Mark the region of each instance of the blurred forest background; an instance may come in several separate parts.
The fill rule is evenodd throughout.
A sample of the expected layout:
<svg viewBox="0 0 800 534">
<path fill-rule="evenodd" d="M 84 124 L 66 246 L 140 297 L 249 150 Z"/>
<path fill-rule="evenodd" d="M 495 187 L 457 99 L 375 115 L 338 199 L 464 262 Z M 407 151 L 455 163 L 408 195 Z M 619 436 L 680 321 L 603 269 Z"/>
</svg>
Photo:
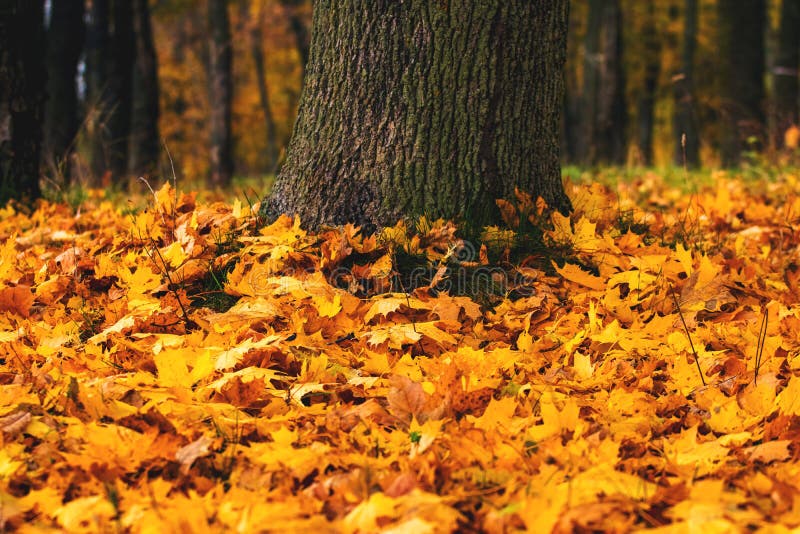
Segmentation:
<svg viewBox="0 0 800 534">
<path fill-rule="evenodd" d="M 44 99 L 42 166 L 47 182 L 62 188 L 70 182 L 96 186 L 125 185 L 133 178 L 146 175 L 156 182 L 172 175 L 172 160 L 178 180 L 225 188 L 236 177 L 266 179 L 278 169 L 290 137 L 308 55 L 312 7 L 310 0 L 29 0 L 42 5 L 42 35 L 31 37 L 32 51 L 45 57 L 48 96 Z M 734 167 L 760 156 L 784 158 L 798 145 L 798 59 L 800 55 L 800 0 L 577 0 L 571 6 L 562 151 L 564 163 L 584 167 L 612 165 L 673 165 Z"/>
</svg>

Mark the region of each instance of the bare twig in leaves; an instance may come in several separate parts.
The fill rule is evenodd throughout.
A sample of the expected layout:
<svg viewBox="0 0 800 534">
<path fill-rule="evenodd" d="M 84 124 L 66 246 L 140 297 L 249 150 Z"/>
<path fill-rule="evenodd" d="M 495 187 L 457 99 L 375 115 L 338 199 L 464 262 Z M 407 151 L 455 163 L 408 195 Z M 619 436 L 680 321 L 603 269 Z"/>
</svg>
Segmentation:
<svg viewBox="0 0 800 534">
<path fill-rule="evenodd" d="M 676 294 L 673 288 L 671 286 L 671 291 L 673 299 L 690 345 L 694 358 L 703 386 L 706 386 L 706 384 L 702 370 L 699 363 L 699 357 L 694 345 L 686 322 L 683 314 Z"/>
<path fill-rule="evenodd" d="M 768 320 L 768 310 L 765 305 L 763 312 L 759 334 L 756 354 L 754 374 L 754 382 L 756 386 L 762 359 L 767 332 Z"/>
</svg>

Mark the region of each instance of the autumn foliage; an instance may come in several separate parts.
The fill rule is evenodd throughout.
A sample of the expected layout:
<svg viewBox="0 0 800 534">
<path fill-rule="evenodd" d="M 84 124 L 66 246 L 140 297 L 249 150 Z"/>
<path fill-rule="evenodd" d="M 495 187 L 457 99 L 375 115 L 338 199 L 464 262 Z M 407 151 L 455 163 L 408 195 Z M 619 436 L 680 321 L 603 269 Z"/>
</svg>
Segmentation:
<svg viewBox="0 0 800 534">
<path fill-rule="evenodd" d="M 0 227 L 0 528 L 56 527 L 69 531 L 250 531 L 389 532 L 626 531 L 654 526 L 685 532 L 702 525 L 711 533 L 774 524 L 776 533 L 800 526 L 800 255 L 800 177 L 789 173 L 769 185 L 716 176 L 715 186 L 686 195 L 649 174 L 613 192 L 599 185 L 572 187 L 573 216 L 552 215 L 524 195 L 501 205 L 507 227 L 487 229 L 476 245 L 461 240 L 453 223 L 417 221 L 366 238 L 351 226 L 309 234 L 289 216 L 266 225 L 248 205 L 203 204 L 165 185 L 143 210 L 120 209 L 100 198 L 78 211 L 46 202 L 29 217 L 6 207 Z M 543 228 L 542 247 L 525 254 L 523 229 L 527 220 Z M 401 258 L 417 258 L 420 277 L 408 277 Z"/>
</svg>

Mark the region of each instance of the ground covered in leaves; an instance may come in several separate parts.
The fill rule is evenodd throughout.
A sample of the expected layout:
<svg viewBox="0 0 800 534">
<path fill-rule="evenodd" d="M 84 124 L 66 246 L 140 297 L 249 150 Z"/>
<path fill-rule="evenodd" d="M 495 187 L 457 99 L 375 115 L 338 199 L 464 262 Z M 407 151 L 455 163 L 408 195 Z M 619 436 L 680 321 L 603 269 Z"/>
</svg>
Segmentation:
<svg viewBox="0 0 800 534">
<path fill-rule="evenodd" d="M 788 173 L 769 183 L 748 183 L 716 175 L 715 186 L 692 193 L 667 188 L 651 174 L 610 191 L 598 185 L 571 188 L 575 211 L 571 218 L 550 214 L 525 196 L 501 205 L 508 227 L 487 229 L 475 243 L 461 240 L 453 224 L 416 221 L 366 238 L 350 227 L 309 234 L 287 216 L 267 226 L 245 205 L 202 204 L 165 186 L 145 208 L 121 210 L 99 200 L 77 210 L 47 203 L 29 217 L 5 208 L 0 221 L 0 529 L 58 528 L 70 531 L 241 531 L 393 532 L 626 531 L 642 528 L 713 532 L 771 525 L 770 533 L 800 526 L 800 201 L 797 175 Z"/>
</svg>

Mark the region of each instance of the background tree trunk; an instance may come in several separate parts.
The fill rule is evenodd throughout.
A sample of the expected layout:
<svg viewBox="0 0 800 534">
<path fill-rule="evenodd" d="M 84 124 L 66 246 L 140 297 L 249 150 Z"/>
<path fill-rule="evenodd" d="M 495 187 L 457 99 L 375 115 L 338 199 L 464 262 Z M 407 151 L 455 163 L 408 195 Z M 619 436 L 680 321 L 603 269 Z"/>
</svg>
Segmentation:
<svg viewBox="0 0 800 534">
<path fill-rule="evenodd" d="M 43 0 L 5 0 L 0 8 L 0 205 L 4 205 L 12 197 L 29 203 L 40 196 L 39 171 L 43 133 L 43 121 L 46 84 L 45 55 L 44 10 Z"/>
<path fill-rule="evenodd" d="M 643 26 L 644 56 L 644 81 L 642 91 L 638 100 L 638 144 L 644 164 L 649 166 L 653 164 L 653 137 L 655 104 L 659 78 L 661 71 L 661 45 L 655 9 L 655 0 L 647 0 L 645 8 L 645 21 Z"/>
<path fill-rule="evenodd" d="M 681 55 L 680 71 L 673 76 L 675 105 L 673 119 L 673 128 L 676 138 L 675 162 L 680 165 L 685 162 L 688 167 L 699 167 L 699 142 L 694 97 L 694 64 L 697 42 L 698 12 L 698 0 L 685 0 L 684 7 L 684 25 Z"/>
<path fill-rule="evenodd" d="M 269 99 L 268 87 L 266 78 L 265 59 L 263 49 L 263 34 L 261 27 L 263 20 L 263 4 L 259 2 L 258 16 L 252 19 L 249 9 L 249 0 L 240 2 L 242 20 L 249 26 L 247 31 L 250 42 L 250 51 L 256 73 L 259 101 L 264 118 L 266 129 L 266 161 L 267 171 L 271 173 L 275 172 L 278 154 L 274 120 Z"/>
<path fill-rule="evenodd" d="M 720 150 L 723 165 L 727 167 L 738 165 L 743 149 L 759 147 L 750 145 L 749 140 L 753 138 L 764 141 L 764 116 L 763 107 L 765 95 L 764 86 L 765 61 L 764 35 L 766 20 L 766 0 L 718 0 L 718 21 L 721 68 L 719 92 L 722 102 L 723 125 Z"/>
<path fill-rule="evenodd" d="M 543 197 L 551 206 L 565 211 L 571 207 L 562 187 L 559 164 L 559 135 L 568 12 L 567 0 L 510 0 L 446 2 L 378 0 L 318 0 L 314 7 L 312 47 L 297 121 L 285 164 L 265 205 L 264 214 L 298 213 L 307 225 L 352 222 L 369 226 L 393 224 L 402 216 L 427 214 L 432 217 L 461 217 L 477 225 L 497 219 L 495 199 L 512 195 L 515 187 Z"/>
<path fill-rule="evenodd" d="M 135 44 L 133 24 L 133 12 L 131 0 L 112 0 L 111 53 L 110 77 L 108 81 L 109 111 L 107 122 L 109 137 L 109 169 L 115 182 L 125 184 L 128 177 L 128 161 L 131 126 L 133 91 L 133 75 L 135 55 Z"/>
<path fill-rule="evenodd" d="M 223 187 L 231 182 L 233 170 L 231 121 L 232 105 L 232 45 L 227 0 L 208 0 L 209 46 L 209 64 L 208 73 L 209 85 L 211 162 L 209 180 L 209 185 L 213 187 Z"/>
<path fill-rule="evenodd" d="M 84 15 L 84 0 L 51 0 L 50 24 L 47 33 L 47 52 L 46 61 L 48 77 L 46 106 L 45 111 L 44 161 L 53 179 L 59 179 L 65 185 L 69 185 L 71 177 L 72 156 L 79 127 L 78 107 L 76 85 L 76 77 L 78 62 L 83 49 L 85 32 Z"/>
<path fill-rule="evenodd" d="M 127 172 L 128 153 L 132 100 L 132 87 L 133 65 L 135 50 L 134 46 L 133 17 L 130 0 L 92 0 L 87 41 L 87 76 L 92 118 L 90 126 L 91 144 L 91 163 L 94 185 L 102 185 L 100 179 L 109 171 L 114 180 L 121 181 Z"/>
<path fill-rule="evenodd" d="M 624 73 L 622 62 L 622 24 L 619 0 L 590 0 L 587 32 L 585 42 L 584 79 L 581 116 L 583 125 L 581 129 L 582 142 L 579 147 L 580 159 L 587 164 L 622 164 L 626 158 L 625 127 L 626 118 Z"/>
<path fill-rule="evenodd" d="M 109 27 L 110 9 L 108 0 L 91 0 L 87 31 L 86 54 L 86 66 L 89 120 L 87 125 L 89 130 L 90 144 L 90 160 L 91 174 L 94 185 L 98 185 L 100 178 L 107 168 L 106 149 L 108 145 L 108 132 L 106 126 L 106 114 L 110 105 L 107 91 L 110 63 L 110 38 Z"/>
<path fill-rule="evenodd" d="M 157 60 L 153 40 L 148 0 L 133 0 L 133 22 L 135 38 L 135 58 L 132 83 L 132 109 L 129 152 L 129 172 L 133 177 L 151 175 L 157 171 L 160 151 L 160 139 L 158 127 L 159 109 L 159 89 L 157 71 Z"/>
<path fill-rule="evenodd" d="M 782 140 L 783 134 L 789 126 L 798 124 L 798 101 L 800 94 L 798 87 L 798 72 L 800 68 L 800 0 L 782 0 L 777 61 L 774 70 L 774 88 L 775 136 L 778 140 Z"/>
<path fill-rule="evenodd" d="M 287 11 L 289 27 L 295 38 L 296 45 L 300 58 L 304 74 L 309 59 L 310 51 L 310 36 L 307 22 L 301 13 L 301 7 L 309 0 L 281 0 L 281 4 Z"/>
</svg>

